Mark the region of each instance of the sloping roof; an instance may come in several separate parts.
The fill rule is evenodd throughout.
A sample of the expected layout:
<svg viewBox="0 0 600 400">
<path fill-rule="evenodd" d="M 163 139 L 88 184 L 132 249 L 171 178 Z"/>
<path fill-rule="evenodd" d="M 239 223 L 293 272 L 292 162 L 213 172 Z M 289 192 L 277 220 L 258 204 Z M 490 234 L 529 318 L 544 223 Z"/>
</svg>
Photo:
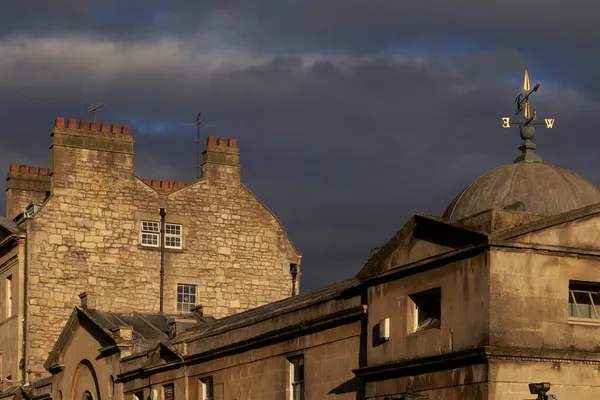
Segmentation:
<svg viewBox="0 0 600 400">
<path fill-rule="evenodd" d="M 13 221 L 9 218 L 2 216 L 0 216 L 0 226 L 1 226 L 7 230 L 12 234 L 19 234 L 24 232 L 25 231 L 21 228 Z"/>
<path fill-rule="evenodd" d="M 240 313 L 190 328 L 179 335 L 173 341 L 173 343 L 178 343 L 190 341 L 205 337 L 211 336 L 265 320 L 281 314 L 287 313 L 338 297 L 342 295 L 349 290 L 358 286 L 360 282 L 355 277 L 347 280 L 340 282 L 321 288 L 302 293 L 296 296 L 275 302 Z"/>
</svg>

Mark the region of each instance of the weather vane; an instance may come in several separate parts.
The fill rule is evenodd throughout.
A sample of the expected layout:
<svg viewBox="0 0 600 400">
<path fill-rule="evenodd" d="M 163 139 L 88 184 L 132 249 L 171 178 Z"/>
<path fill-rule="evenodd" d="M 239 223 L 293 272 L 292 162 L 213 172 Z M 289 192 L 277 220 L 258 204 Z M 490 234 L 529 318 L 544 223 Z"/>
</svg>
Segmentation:
<svg viewBox="0 0 600 400">
<path fill-rule="evenodd" d="M 535 136 L 535 130 L 534 125 L 545 125 L 547 129 L 552 129 L 554 125 L 554 119 L 544 119 L 544 123 L 539 123 L 535 122 L 537 118 L 536 110 L 531 113 L 530 102 L 529 98 L 532 94 L 538 91 L 540 84 L 536 84 L 531 90 L 528 70 L 525 68 L 524 82 L 523 86 L 524 94 L 519 94 L 515 100 L 515 114 L 518 115 L 522 112 L 524 112 L 525 121 L 515 122 L 511 122 L 511 117 L 502 117 L 502 128 L 509 128 L 513 125 L 519 125 L 520 129 L 520 135 L 524 142 L 519 148 L 523 153 L 515 159 L 515 162 L 530 161 L 541 161 L 541 158 L 535 153 L 536 145 L 531 141 Z"/>
</svg>

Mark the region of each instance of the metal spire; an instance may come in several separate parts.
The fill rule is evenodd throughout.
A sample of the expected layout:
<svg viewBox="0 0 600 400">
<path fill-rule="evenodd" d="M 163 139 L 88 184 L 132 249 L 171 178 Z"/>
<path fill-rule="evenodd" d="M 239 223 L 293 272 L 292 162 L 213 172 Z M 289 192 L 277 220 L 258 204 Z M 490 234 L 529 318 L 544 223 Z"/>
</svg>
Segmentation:
<svg viewBox="0 0 600 400">
<path fill-rule="evenodd" d="M 540 84 L 536 84 L 531 90 L 528 70 L 525 69 L 524 81 L 523 86 L 524 94 L 519 94 L 515 100 L 516 107 L 515 114 L 518 115 L 524 111 L 525 122 L 511 122 L 509 117 L 502 117 L 502 128 L 509 128 L 513 125 L 519 125 L 520 129 L 520 136 L 523 141 L 519 149 L 523 153 L 514 160 L 515 163 L 522 162 L 538 162 L 543 160 L 535 152 L 536 146 L 532 141 L 535 136 L 535 130 L 534 125 L 544 125 L 550 129 L 554 127 L 554 119 L 545 119 L 545 123 L 536 123 L 537 116 L 536 111 L 531 112 L 529 98 L 531 94 L 538 91 Z"/>
</svg>

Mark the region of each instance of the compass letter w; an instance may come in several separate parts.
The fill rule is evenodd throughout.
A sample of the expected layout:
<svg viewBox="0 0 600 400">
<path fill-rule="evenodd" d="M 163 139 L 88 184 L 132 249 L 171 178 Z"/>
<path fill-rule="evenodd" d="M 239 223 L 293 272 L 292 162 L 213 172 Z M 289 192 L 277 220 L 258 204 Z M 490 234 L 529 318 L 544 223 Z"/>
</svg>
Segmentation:
<svg viewBox="0 0 600 400">
<path fill-rule="evenodd" d="M 547 128 L 553 128 L 554 122 L 556 120 L 552 119 L 545 119 L 545 123 Z"/>
</svg>

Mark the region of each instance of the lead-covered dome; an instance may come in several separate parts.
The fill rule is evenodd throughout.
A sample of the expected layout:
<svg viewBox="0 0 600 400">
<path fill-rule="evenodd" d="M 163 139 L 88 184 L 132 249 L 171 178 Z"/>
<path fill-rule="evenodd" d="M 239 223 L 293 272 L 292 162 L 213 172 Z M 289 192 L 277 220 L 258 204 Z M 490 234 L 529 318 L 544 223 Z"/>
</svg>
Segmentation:
<svg viewBox="0 0 600 400">
<path fill-rule="evenodd" d="M 452 220 L 458 220 L 489 209 L 504 210 L 514 210 L 544 216 L 554 215 L 590 205 L 600 203 L 600 191 L 583 177 L 573 172 L 539 161 L 534 162 L 523 161 L 505 165 L 490 171 L 481 176 L 468 186 L 453 200 L 444 213 L 443 217 Z"/>
</svg>

